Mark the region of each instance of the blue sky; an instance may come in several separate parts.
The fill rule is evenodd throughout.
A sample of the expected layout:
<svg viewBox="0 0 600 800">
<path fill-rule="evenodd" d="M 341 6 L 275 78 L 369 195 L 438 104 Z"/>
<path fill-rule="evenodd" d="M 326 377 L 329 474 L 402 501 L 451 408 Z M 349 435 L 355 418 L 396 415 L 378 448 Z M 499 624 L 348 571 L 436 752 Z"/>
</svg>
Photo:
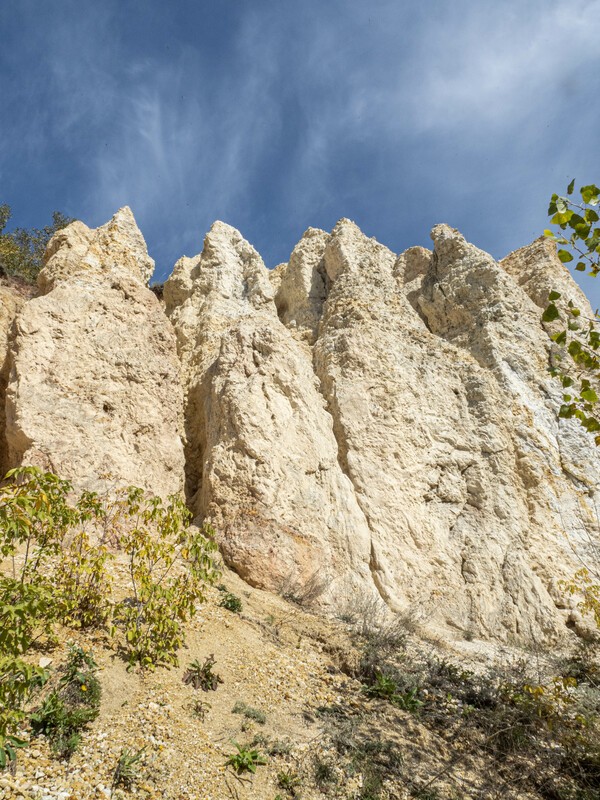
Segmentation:
<svg viewBox="0 0 600 800">
<path fill-rule="evenodd" d="M 125 203 L 131 206 L 157 264 L 156 279 L 164 279 L 179 256 L 199 253 L 205 232 L 216 218 L 234 225 L 258 249 L 269 267 L 286 259 L 308 225 L 330 229 L 341 216 L 353 218 L 364 231 L 398 252 L 414 244 L 428 245 L 431 225 L 446 221 L 498 258 L 537 237 L 546 225 L 547 200 L 553 191 L 563 192 L 571 176 L 582 182 L 600 182 L 600 0 L 453 0 L 172 0 L 14 0 L 0 4 L 0 201 L 11 204 L 16 226 L 42 226 L 55 208 L 97 227 Z M 600 305 L 600 285 L 588 279 L 585 289 Z"/>
</svg>

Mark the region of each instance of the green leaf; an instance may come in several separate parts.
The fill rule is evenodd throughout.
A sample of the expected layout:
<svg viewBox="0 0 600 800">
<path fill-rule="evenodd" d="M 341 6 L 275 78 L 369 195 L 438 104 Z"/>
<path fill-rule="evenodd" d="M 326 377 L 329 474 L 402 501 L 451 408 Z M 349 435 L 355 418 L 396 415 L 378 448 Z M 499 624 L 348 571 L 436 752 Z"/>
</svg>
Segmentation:
<svg viewBox="0 0 600 800">
<path fill-rule="evenodd" d="M 551 322 L 561 317 L 557 308 L 554 303 L 550 303 L 543 313 L 542 318 L 542 322 Z"/>
<path fill-rule="evenodd" d="M 567 194 L 570 195 L 572 194 L 574 189 L 575 179 L 573 179 L 569 184 L 567 190 Z"/>
<path fill-rule="evenodd" d="M 560 332 L 555 334 L 551 337 L 553 341 L 557 343 L 558 344 L 565 344 L 566 342 L 566 330 L 565 332 L 564 330 Z"/>
<path fill-rule="evenodd" d="M 545 237 L 550 238 L 555 238 L 555 234 L 550 230 L 549 229 L 545 229 L 544 232 L 543 231 Z"/>
<path fill-rule="evenodd" d="M 582 198 L 584 202 L 590 204 L 595 205 L 598 203 L 600 196 L 600 189 L 593 184 L 582 187 L 580 190 Z M 558 202 L 557 207 L 558 209 Z"/>
<path fill-rule="evenodd" d="M 583 262 L 578 262 L 574 269 L 577 271 L 585 271 L 586 269 L 586 264 Z"/>
<path fill-rule="evenodd" d="M 561 293 L 555 291 L 551 291 L 549 295 L 549 301 L 554 301 L 560 298 L 561 297 Z"/>
<path fill-rule="evenodd" d="M 571 223 L 571 227 L 573 227 L 578 237 L 585 240 L 588 236 L 590 232 L 591 226 L 584 222 L 575 224 Z"/>
<path fill-rule="evenodd" d="M 598 396 L 596 392 L 592 389 L 588 389 L 581 392 L 581 398 L 587 402 L 594 403 L 598 402 Z"/>
<path fill-rule="evenodd" d="M 568 209 L 568 201 L 564 198 L 559 196 L 556 200 L 556 207 L 558 213 L 565 213 Z M 583 188 L 582 191 L 583 193 Z"/>
<path fill-rule="evenodd" d="M 567 263 L 573 260 L 573 258 L 572 254 L 567 251 L 563 249 L 562 249 L 558 251 L 558 256 L 561 262 L 566 263 Z"/>
<path fill-rule="evenodd" d="M 560 225 L 564 227 L 570 220 L 574 212 L 568 209 L 564 211 L 557 211 L 551 219 L 551 223 Z"/>
</svg>

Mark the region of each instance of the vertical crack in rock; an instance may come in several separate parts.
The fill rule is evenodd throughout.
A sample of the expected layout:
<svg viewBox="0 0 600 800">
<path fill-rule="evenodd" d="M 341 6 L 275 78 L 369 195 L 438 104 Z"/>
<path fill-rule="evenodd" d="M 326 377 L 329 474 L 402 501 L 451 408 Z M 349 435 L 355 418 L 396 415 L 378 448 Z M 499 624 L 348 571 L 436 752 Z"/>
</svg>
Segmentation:
<svg viewBox="0 0 600 800">
<path fill-rule="evenodd" d="M 425 327 L 405 298 L 397 290 L 398 266 L 396 257 L 380 244 L 366 238 L 350 221 L 342 220 L 334 230 L 325 253 L 325 262 L 331 285 L 314 350 L 316 371 L 332 415 L 342 463 L 353 482 L 359 502 L 370 524 L 372 540 L 371 566 L 374 581 L 385 600 L 395 610 L 417 609 L 421 616 L 429 614 L 434 596 L 432 588 L 432 566 L 419 554 L 426 545 L 418 525 L 413 524 L 410 504 L 399 487 L 407 483 L 410 467 L 406 458 L 405 443 L 397 434 L 406 427 L 422 446 L 428 431 L 415 425 L 415 397 L 406 405 L 406 393 L 414 390 L 403 380 L 412 371 L 418 386 L 422 367 L 404 345 L 411 336 L 421 341 L 428 334 Z M 423 475 L 415 479 L 413 502 L 427 493 L 429 487 Z M 423 586 L 423 591 L 418 597 L 406 589 L 410 580 Z"/>
<path fill-rule="evenodd" d="M 11 367 L 10 358 L 10 342 L 14 332 L 14 320 L 25 299 L 16 291 L 11 290 L 8 286 L 0 285 L 0 477 L 4 476 L 9 469 L 17 465 L 12 463 L 9 455 L 6 435 L 7 431 L 6 406 L 6 396 Z"/>
<path fill-rule="evenodd" d="M 318 229 L 309 228 L 293 250 L 289 263 L 279 266 L 271 282 L 277 287 L 275 300 L 279 316 L 282 321 L 299 341 L 312 345 L 315 343 L 331 283 L 325 264 L 325 251 L 332 236 Z M 328 394 L 317 376 L 316 385 L 331 419 L 332 430 L 337 448 L 337 462 L 341 470 L 348 479 L 358 506 L 361 510 L 370 535 L 370 524 L 368 515 L 362 505 L 348 462 L 348 446 L 344 429 L 340 422 L 340 414 L 336 404 L 335 392 Z M 377 557 L 371 541 L 369 549 L 369 569 L 373 585 L 382 599 L 386 599 L 378 577 Z M 314 359 L 314 351 L 312 346 L 308 352 L 316 376 L 317 368 Z"/>
</svg>

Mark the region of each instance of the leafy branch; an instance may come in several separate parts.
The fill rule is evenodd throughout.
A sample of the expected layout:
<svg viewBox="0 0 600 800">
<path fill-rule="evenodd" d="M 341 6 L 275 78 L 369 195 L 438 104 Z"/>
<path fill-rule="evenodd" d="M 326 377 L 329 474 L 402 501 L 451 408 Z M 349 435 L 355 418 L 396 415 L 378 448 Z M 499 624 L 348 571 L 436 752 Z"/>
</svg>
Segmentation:
<svg viewBox="0 0 600 800">
<path fill-rule="evenodd" d="M 549 303 L 541 319 L 548 324 L 560 323 L 561 327 L 550 336 L 560 350 L 554 354 L 554 363 L 551 371 L 554 376 L 560 379 L 564 390 L 562 403 L 559 413 L 560 418 L 576 418 L 587 431 L 595 435 L 595 444 L 600 446 L 600 416 L 598 409 L 600 394 L 600 332 L 597 328 L 598 314 L 591 318 L 581 317 L 581 311 L 570 299 L 567 303 L 557 304 L 561 297 L 560 292 L 552 291 L 549 296 Z M 559 232 L 545 230 L 544 234 L 558 245 L 558 257 L 563 264 L 569 264 L 577 259 L 574 269 L 596 277 L 600 271 L 600 218 L 596 210 L 600 200 L 600 188 L 593 184 L 582 186 L 579 190 L 581 201 L 574 199 L 575 180 L 568 185 L 566 196 L 552 195 L 548 210 L 551 223 L 559 228 Z"/>
</svg>

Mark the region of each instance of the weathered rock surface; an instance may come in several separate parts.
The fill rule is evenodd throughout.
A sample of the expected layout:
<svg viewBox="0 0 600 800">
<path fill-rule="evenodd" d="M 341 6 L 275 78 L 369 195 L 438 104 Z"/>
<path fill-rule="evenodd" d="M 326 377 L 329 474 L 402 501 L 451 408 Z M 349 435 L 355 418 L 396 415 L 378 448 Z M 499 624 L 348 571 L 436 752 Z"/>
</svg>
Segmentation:
<svg viewBox="0 0 600 800">
<path fill-rule="evenodd" d="M 551 291 L 557 291 L 562 295 L 557 302 L 558 306 L 564 308 L 570 301 L 584 312 L 591 312 L 591 307 L 584 293 L 572 278 L 568 270 L 558 257 L 555 244 L 550 238 L 540 237 L 530 244 L 511 253 L 498 263 L 512 277 L 538 307 L 544 309 L 548 304 L 548 297 Z"/>
<path fill-rule="evenodd" d="M 317 571 L 338 579 L 336 589 L 354 575 L 354 585 L 377 591 L 390 608 L 438 628 L 499 639 L 543 640 L 561 636 L 567 623 L 580 624 L 575 611 L 564 607 L 557 580 L 571 575 L 579 564 L 573 551 L 598 534 L 595 507 L 600 465 L 591 439 L 572 422 L 556 421 L 561 391 L 547 374 L 550 341 L 540 322 L 540 304 L 529 298 L 534 286 L 514 257 L 500 265 L 445 225 L 433 229 L 434 251 L 413 247 L 398 257 L 343 219 L 330 235 L 310 228 L 296 248 L 288 265 L 278 267 L 269 284 L 262 261 L 238 233 L 220 224 L 210 231 L 202 256 L 180 262 L 164 293 L 178 336 L 188 387 L 188 487 L 196 513 L 214 518 L 220 527 L 225 558 L 249 581 L 275 589 L 286 571 L 305 583 Z M 551 284 L 555 265 L 544 243 L 543 250 L 528 257 L 543 271 L 549 258 Z"/>
<path fill-rule="evenodd" d="M 560 579 L 570 577 L 600 540 L 597 510 L 600 460 L 592 439 L 574 421 L 557 420 L 561 388 L 548 374 L 553 326 L 542 326 L 541 311 L 552 288 L 589 314 L 589 306 L 546 240 L 539 240 L 497 262 L 444 224 L 433 228 L 433 251 L 417 246 L 397 256 L 344 219 L 329 233 L 309 228 L 286 263 L 269 273 L 255 249 L 235 229 L 217 221 L 207 235 L 201 255 L 181 258 L 164 287 L 164 308 L 145 284 L 154 267 L 130 211 L 124 208 L 96 232 L 76 222 L 53 237 L 39 281 L 41 296 L 22 304 L 0 290 L 0 396 L 6 387 L 6 443 L 0 459 L 7 467 L 29 462 L 51 468 L 82 487 L 95 486 L 103 472 L 163 495 L 183 487 L 195 516 L 214 521 L 224 557 L 250 584 L 338 609 L 374 598 L 439 632 L 509 641 L 550 641 L 585 627 L 574 604 L 560 589 Z"/>
<path fill-rule="evenodd" d="M 6 443 L 6 392 L 9 374 L 9 341 L 13 323 L 19 309 L 24 301 L 23 297 L 6 285 L 0 285 L 0 475 L 4 476 L 11 466 L 8 456 L 8 449 Z"/>
<path fill-rule="evenodd" d="M 281 273 L 275 301 L 280 318 L 286 326 L 296 329 L 310 343 L 314 342 L 322 313 L 323 305 L 326 298 L 329 281 L 325 268 L 323 258 L 329 235 L 322 230 L 309 228 L 292 253 L 289 264 Z"/>
<path fill-rule="evenodd" d="M 166 307 L 176 328 L 187 387 L 187 438 L 188 492 L 194 512 L 215 521 L 224 557 L 249 583 L 299 596 L 319 595 L 330 602 L 341 587 L 360 586 L 363 592 L 372 591 L 369 575 L 369 530 L 351 484 L 339 466 L 331 416 L 326 412 L 308 356 L 278 319 L 268 273 L 256 251 L 232 227 L 216 222 L 207 236 L 201 256 L 180 260 L 165 287 Z"/>
<path fill-rule="evenodd" d="M 38 279 L 42 295 L 27 302 L 17 315 L 10 359 L 6 432 L 10 465 L 37 464 L 73 481 L 78 487 L 99 488 L 103 474 L 111 474 L 117 483 L 138 485 L 160 495 L 180 491 L 183 485 L 182 392 L 174 333 L 157 300 L 146 284 L 154 266 L 129 208 L 123 208 L 103 227 L 93 231 L 77 221 L 55 235 L 49 244 L 46 264 Z"/>
</svg>

